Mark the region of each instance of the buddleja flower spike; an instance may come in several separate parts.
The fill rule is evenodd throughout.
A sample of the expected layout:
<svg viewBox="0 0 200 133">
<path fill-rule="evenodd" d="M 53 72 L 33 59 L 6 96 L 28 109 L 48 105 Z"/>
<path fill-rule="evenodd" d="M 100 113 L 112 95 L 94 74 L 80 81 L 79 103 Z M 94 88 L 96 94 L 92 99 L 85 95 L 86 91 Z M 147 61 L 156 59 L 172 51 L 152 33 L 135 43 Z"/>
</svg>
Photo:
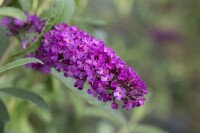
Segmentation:
<svg viewBox="0 0 200 133">
<path fill-rule="evenodd" d="M 80 29 L 76 26 L 70 26 L 64 23 L 58 24 L 60 25 L 55 25 L 54 28 L 46 33 L 45 34 L 42 40 L 42 44 L 37 51 L 29 54 L 28 57 L 34 57 L 40 59 L 45 64 L 43 65 L 35 63 L 30 64 L 27 66 L 39 70 L 41 70 L 46 73 L 50 73 L 50 68 L 55 68 L 59 72 L 64 72 L 64 77 L 70 77 L 76 80 L 74 86 L 80 90 L 83 90 L 85 82 L 89 83 L 88 93 L 98 98 L 98 100 L 105 102 L 112 101 L 111 105 L 112 109 L 118 109 L 120 101 L 122 104 L 122 108 L 126 108 L 128 110 L 143 105 L 145 100 L 144 95 L 148 93 L 146 85 L 141 79 L 139 75 L 130 67 L 117 55 L 113 49 L 108 47 L 105 42 L 102 41 L 95 38 L 88 33 Z M 3 21 L 4 25 L 8 27 L 8 28 L 12 34 L 17 33 L 19 29 L 23 28 L 25 24 L 18 23 L 17 19 L 11 24 L 9 19 Z M 31 31 L 39 32 L 41 30 L 37 30 L 37 26 L 35 27 L 39 21 L 43 22 L 42 26 L 45 21 L 39 20 L 36 16 L 35 19 L 32 19 Z M 23 45 L 27 44 L 27 40 L 25 40 Z"/>
</svg>

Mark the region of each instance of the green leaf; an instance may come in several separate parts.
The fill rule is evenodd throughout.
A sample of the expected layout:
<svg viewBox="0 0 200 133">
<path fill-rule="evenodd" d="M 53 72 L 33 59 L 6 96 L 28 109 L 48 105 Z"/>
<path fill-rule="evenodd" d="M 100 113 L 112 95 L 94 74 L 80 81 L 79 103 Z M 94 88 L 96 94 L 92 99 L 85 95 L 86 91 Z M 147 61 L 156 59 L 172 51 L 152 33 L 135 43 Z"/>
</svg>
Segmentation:
<svg viewBox="0 0 200 133">
<path fill-rule="evenodd" d="M 158 127 L 150 125 L 144 124 L 139 124 L 139 126 L 138 124 L 136 128 L 133 128 L 135 129 L 131 132 L 129 133 L 168 133 L 168 132 Z"/>
<path fill-rule="evenodd" d="M 6 124 L 9 120 L 9 115 L 6 107 L 1 99 L 0 100 L 0 132 L 3 133 L 4 133 L 4 128 Z"/>
<path fill-rule="evenodd" d="M 23 21 L 26 21 L 26 17 L 24 13 L 24 11 L 23 13 L 20 9 L 11 7 L 0 7 L 0 16 L 5 16 L 17 18 Z"/>
<path fill-rule="evenodd" d="M 53 15 L 58 15 L 59 13 L 59 20 L 57 21 L 62 22 L 66 22 L 70 21 L 75 11 L 75 4 L 74 0 L 55 0 L 53 10 Z"/>
<path fill-rule="evenodd" d="M 112 111 L 111 106 L 110 104 L 112 103 L 106 103 L 98 101 L 98 100 L 99 99 L 95 98 L 87 93 L 87 88 L 90 88 L 88 84 L 87 84 L 83 87 L 86 89 L 81 90 L 81 91 L 74 87 L 74 80 L 71 78 L 67 78 L 63 76 L 63 73 L 58 73 L 56 70 L 52 69 L 52 75 L 53 75 L 58 78 L 61 82 L 63 82 L 66 86 L 67 87 L 76 94 L 83 98 L 89 103 L 93 105 L 97 106 L 101 109 L 105 111 L 118 123 L 124 125 L 126 124 L 126 120 L 122 113 L 118 110 L 113 110 Z"/>
<path fill-rule="evenodd" d="M 35 62 L 43 64 L 41 61 L 35 58 L 21 58 L 23 59 L 19 59 L 9 63 L 1 67 L 0 68 L 0 73 L 10 69 L 13 68 L 26 64 L 31 63 L 37 63 Z"/>
<path fill-rule="evenodd" d="M 35 93 L 27 90 L 16 88 L 2 88 L 4 89 L 0 89 L 0 93 L 3 93 L 13 96 L 24 99 L 25 100 L 29 101 L 35 104 L 48 112 L 50 112 L 50 109 L 48 105 L 44 100 L 42 97 Z"/>
<path fill-rule="evenodd" d="M 41 41 L 45 33 L 51 29 L 52 29 L 52 28 L 55 23 L 56 19 L 52 17 L 50 17 L 47 22 L 41 33 L 38 37 L 35 42 L 34 42 L 26 49 L 12 56 L 12 58 L 16 59 L 17 58 L 22 57 L 28 54 L 29 53 L 33 52 L 39 48 L 42 44 L 42 43 Z"/>
</svg>

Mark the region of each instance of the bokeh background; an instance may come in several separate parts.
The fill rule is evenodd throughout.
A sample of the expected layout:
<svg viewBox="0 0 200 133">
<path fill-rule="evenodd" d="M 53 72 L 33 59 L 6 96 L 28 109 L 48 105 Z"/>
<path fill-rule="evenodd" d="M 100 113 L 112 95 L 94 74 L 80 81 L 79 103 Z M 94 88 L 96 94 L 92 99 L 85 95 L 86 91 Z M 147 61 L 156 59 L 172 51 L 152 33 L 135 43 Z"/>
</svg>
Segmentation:
<svg viewBox="0 0 200 133">
<path fill-rule="evenodd" d="M 145 106 L 130 111 L 122 110 L 124 115 L 127 120 L 131 130 L 124 125 L 117 124 L 111 120 L 108 114 L 95 106 L 91 105 L 79 96 L 78 96 L 68 89 L 58 79 L 51 75 L 45 75 L 39 72 L 21 67 L 8 71 L 0 76 L 0 87 L 13 86 L 29 89 L 39 94 L 45 98 L 52 110 L 52 115 L 48 114 L 33 105 L 21 100 L 15 98 L 2 95 L 11 116 L 11 120 L 6 127 L 6 133 L 200 133 L 200 127 L 200 56 L 200 0 L 75 0 L 76 6 L 75 14 L 69 23 L 72 25 L 77 25 L 95 36 L 107 42 L 108 46 L 112 47 L 121 57 L 141 75 L 143 80 L 147 82 L 149 93 Z M 6 0 L 5 5 L 19 7 L 31 12 L 36 13 L 44 18 L 48 17 L 52 0 Z M 0 57 L 2 58 L 9 44 L 13 38 L 6 37 L 5 30 L 1 25 L 0 30 Z M 19 41 L 10 48 L 11 54 L 16 52 L 19 46 Z M 19 4 L 23 2 L 28 5 Z"/>
</svg>

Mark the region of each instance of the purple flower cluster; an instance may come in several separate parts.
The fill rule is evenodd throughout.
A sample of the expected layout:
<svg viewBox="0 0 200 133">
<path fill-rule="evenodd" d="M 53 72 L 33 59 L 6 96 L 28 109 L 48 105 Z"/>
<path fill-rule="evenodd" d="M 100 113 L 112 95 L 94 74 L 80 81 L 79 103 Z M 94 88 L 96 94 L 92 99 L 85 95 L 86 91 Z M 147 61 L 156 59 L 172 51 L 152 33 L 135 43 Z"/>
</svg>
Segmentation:
<svg viewBox="0 0 200 133">
<path fill-rule="evenodd" d="M 59 72 L 64 72 L 64 76 L 73 78 L 76 80 L 74 86 L 80 90 L 84 88 L 85 81 L 90 84 L 90 88 L 88 88 L 88 93 L 98 98 L 98 100 L 105 102 L 112 101 L 112 109 L 118 109 L 120 103 L 122 103 L 122 108 L 130 109 L 136 107 L 143 105 L 145 100 L 144 95 L 148 93 L 145 83 L 141 79 L 139 75 L 130 67 L 128 67 L 124 61 L 116 54 L 114 50 L 108 47 L 105 42 L 102 41 L 95 38 L 86 32 L 80 29 L 76 26 L 70 26 L 64 23 L 54 26 L 54 28 L 46 33 L 45 34 L 42 40 L 43 45 L 36 51 L 26 56 L 30 57 L 34 57 L 39 59 L 43 61 L 44 65 L 36 63 L 32 63 L 27 65 L 28 67 L 32 67 L 33 69 L 40 70 L 47 74 L 50 73 L 51 68 L 55 68 Z M 7 27 L 10 32 L 10 35 L 17 35 L 23 28 L 29 32 L 33 32 L 40 33 L 44 27 L 45 21 L 36 16 L 27 15 L 27 22 L 23 22 L 17 19 L 13 18 L 3 18 L 3 25 Z M 25 48 L 30 45 L 29 38 L 22 42 L 22 48 L 26 49 Z"/>
<path fill-rule="evenodd" d="M 22 32 L 25 31 L 23 32 L 28 32 L 41 33 L 42 30 L 46 22 L 45 20 L 41 20 L 40 17 L 36 16 L 37 15 L 32 15 L 26 14 L 26 18 L 27 20 L 25 22 L 19 19 L 15 18 L 7 17 L 3 18 L 2 23 L 3 26 L 7 27 L 8 31 L 8 35 L 17 35 Z"/>
<path fill-rule="evenodd" d="M 64 72 L 64 76 L 73 78 L 77 81 L 73 85 L 80 90 L 82 90 L 85 82 L 87 81 L 90 85 L 92 87 L 88 89 L 88 93 L 98 98 L 98 100 L 105 102 L 112 101 L 112 109 L 118 109 L 118 101 L 122 101 L 123 105 L 121 106 L 129 110 L 132 108 L 137 107 L 143 105 L 145 100 L 144 95 L 147 94 L 147 89 L 145 84 L 140 77 L 131 67 L 127 67 L 125 62 L 115 53 L 115 51 L 108 47 L 106 45 L 103 41 L 96 39 L 90 35 L 86 32 L 77 28 L 77 26 L 70 26 L 64 23 L 54 26 L 54 28 L 45 34 L 42 40 L 43 45 L 34 53 L 31 54 L 39 59 L 43 61 L 45 65 L 43 66 L 36 67 L 34 63 L 33 67 L 36 69 L 41 69 L 47 73 L 49 72 L 50 68 L 56 68 L 60 73 L 60 71 Z"/>
</svg>

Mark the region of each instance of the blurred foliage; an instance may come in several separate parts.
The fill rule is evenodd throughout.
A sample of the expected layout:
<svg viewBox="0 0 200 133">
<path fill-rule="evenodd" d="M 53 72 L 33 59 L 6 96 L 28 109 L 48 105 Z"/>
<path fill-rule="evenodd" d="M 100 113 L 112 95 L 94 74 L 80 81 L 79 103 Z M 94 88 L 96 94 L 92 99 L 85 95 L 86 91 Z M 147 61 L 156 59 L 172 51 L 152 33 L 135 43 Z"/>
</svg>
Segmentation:
<svg viewBox="0 0 200 133">
<path fill-rule="evenodd" d="M 70 86 L 62 83 L 53 75 L 45 75 L 30 69 L 25 69 L 22 67 L 10 70 L 0 75 L 0 88 L 13 87 L 25 88 L 41 95 L 48 103 L 52 111 L 52 115 L 47 114 L 39 108 L 22 100 L 16 100 L 15 98 L 0 94 L 1 98 L 4 102 L 8 110 L 11 119 L 6 127 L 6 133 L 109 133 L 189 133 L 200 133 L 200 108 L 199 104 L 200 82 L 200 58 L 200 36 L 200 13 L 200 0 L 75 0 L 74 7 L 68 6 L 74 11 L 69 14 L 63 14 L 63 20 L 72 25 L 76 25 L 89 32 L 96 37 L 106 41 L 109 46 L 116 50 L 119 55 L 140 74 L 147 83 L 150 92 L 147 103 L 142 107 L 129 111 L 121 110 L 127 122 L 123 125 L 120 125 L 113 121 L 114 116 L 110 115 L 110 113 L 99 108 L 91 104 L 75 93 L 71 91 Z M 3 6 L 10 6 L 24 10 L 33 14 L 35 13 L 46 19 L 51 15 L 52 0 L 4 0 Z M 3 65 L 10 60 L 10 56 L 16 53 L 20 50 L 20 43 L 14 38 L 9 39 L 6 35 L 4 27 L 0 26 L 0 65 L 3 59 Z M 70 21 L 67 18 L 72 17 Z M 57 2 L 65 0 L 57 0 Z"/>
</svg>

